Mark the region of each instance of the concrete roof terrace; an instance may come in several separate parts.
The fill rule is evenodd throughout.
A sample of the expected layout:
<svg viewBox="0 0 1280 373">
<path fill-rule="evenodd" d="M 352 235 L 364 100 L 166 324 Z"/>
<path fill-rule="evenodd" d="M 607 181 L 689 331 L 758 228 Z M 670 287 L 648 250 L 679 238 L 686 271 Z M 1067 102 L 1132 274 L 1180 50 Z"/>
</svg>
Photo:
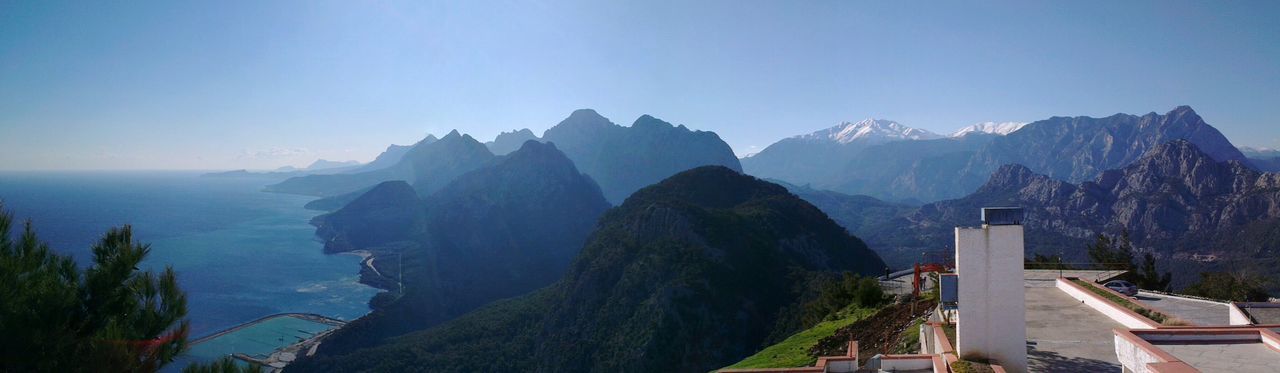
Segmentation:
<svg viewBox="0 0 1280 373">
<path fill-rule="evenodd" d="M 1115 329 L 1114 336 L 1116 353 L 1127 371 L 1144 372 L 1200 372 L 1213 373 L 1217 372 L 1248 373 L 1276 372 L 1280 364 L 1280 336 L 1273 331 L 1262 328 L 1206 328 L 1188 328 L 1145 330 L 1133 330 Z"/>
<path fill-rule="evenodd" d="M 1061 273 L 1057 270 L 1025 270 L 1024 274 L 1026 310 L 1027 345 L 1029 369 L 1034 372 L 1088 371 L 1092 372 L 1119 371 L 1121 367 L 1112 344 L 1112 331 L 1116 328 L 1124 328 L 1121 324 L 1077 301 L 1055 287 L 1055 281 Z M 1115 276 L 1114 272 L 1100 271 L 1064 271 L 1062 275 L 1085 278 L 1095 278 L 1099 276 Z"/>
<path fill-rule="evenodd" d="M 1156 309 L 1166 314 L 1199 326 L 1228 325 L 1229 321 L 1228 313 L 1229 305 L 1224 303 L 1145 291 L 1140 291 L 1135 298 L 1151 308 Z"/>
</svg>

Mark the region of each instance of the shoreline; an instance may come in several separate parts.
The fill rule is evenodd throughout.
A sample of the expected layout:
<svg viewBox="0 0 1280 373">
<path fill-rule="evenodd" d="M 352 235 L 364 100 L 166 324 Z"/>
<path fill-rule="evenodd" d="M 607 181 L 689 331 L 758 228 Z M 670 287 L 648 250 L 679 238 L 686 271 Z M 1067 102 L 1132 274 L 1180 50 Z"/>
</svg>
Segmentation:
<svg viewBox="0 0 1280 373">
<path fill-rule="evenodd" d="M 348 322 L 342 320 L 312 313 L 305 313 L 289 312 L 268 315 L 246 322 L 197 338 L 193 339 L 189 342 L 189 346 L 194 346 L 239 330 L 253 326 L 272 319 L 284 317 L 292 317 L 325 324 L 340 328 Z"/>
</svg>

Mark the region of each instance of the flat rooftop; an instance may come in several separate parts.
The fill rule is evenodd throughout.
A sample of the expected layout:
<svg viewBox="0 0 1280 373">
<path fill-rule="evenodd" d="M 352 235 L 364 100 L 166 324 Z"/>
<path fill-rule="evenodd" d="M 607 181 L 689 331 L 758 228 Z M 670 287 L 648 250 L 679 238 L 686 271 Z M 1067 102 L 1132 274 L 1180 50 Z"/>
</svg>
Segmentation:
<svg viewBox="0 0 1280 373">
<path fill-rule="evenodd" d="M 1261 328 L 1216 327 L 1143 330 L 1114 330 L 1116 349 L 1128 370 L 1141 370 L 1156 364 L 1169 367 L 1175 371 L 1190 371 L 1232 373 L 1252 373 L 1275 372 L 1280 365 L 1280 336 L 1269 330 Z"/>
<path fill-rule="evenodd" d="M 1189 343 L 1176 343 L 1154 342 L 1153 345 L 1169 353 L 1180 360 L 1206 373 L 1213 372 L 1259 373 L 1276 372 L 1280 363 L 1280 354 L 1259 342 Z"/>
<path fill-rule="evenodd" d="M 1237 307 L 1257 324 L 1262 325 L 1275 325 L 1280 324 L 1280 303 L 1267 303 L 1261 304 L 1237 303 Z"/>
<path fill-rule="evenodd" d="M 1141 302 L 1166 314 L 1183 320 L 1199 326 L 1229 325 L 1229 305 L 1225 303 L 1141 291 L 1135 298 Z"/>
<path fill-rule="evenodd" d="M 1024 274 L 1028 360 L 1030 370 L 1036 372 L 1083 371 L 1099 372 L 1118 371 L 1121 367 L 1114 350 L 1112 330 L 1123 325 L 1079 302 L 1055 287 L 1055 280 L 1060 276 L 1077 277 L 1090 279 L 1113 277 L 1122 273 L 1117 271 L 1051 270 L 1025 270 Z"/>
</svg>

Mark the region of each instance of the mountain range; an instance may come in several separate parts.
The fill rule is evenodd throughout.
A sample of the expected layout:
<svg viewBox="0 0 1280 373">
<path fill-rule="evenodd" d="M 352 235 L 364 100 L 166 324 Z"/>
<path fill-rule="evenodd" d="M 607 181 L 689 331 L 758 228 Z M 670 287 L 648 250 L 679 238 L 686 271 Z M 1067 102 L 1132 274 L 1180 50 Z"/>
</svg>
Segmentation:
<svg viewBox="0 0 1280 373">
<path fill-rule="evenodd" d="M 691 130 L 682 125 L 676 126 L 648 115 L 641 116 L 629 127 L 618 126 L 591 109 L 580 109 L 549 129 L 539 138 L 527 129 L 502 133 L 493 141 L 482 144 L 469 136 L 454 131 L 438 140 L 431 136 L 406 149 L 394 145 L 376 159 L 358 170 L 334 175 L 314 175 L 290 179 L 267 187 L 268 191 L 328 197 L 309 204 L 309 208 L 331 211 L 351 201 L 373 186 L 384 181 L 407 180 L 423 197 L 463 172 L 471 170 L 494 156 L 509 153 L 530 140 L 553 143 L 571 159 L 577 167 L 597 181 L 609 202 L 616 204 L 638 189 L 681 171 L 704 165 L 721 165 L 741 172 L 741 165 L 729 146 L 714 133 Z"/>
<path fill-rule="evenodd" d="M 1249 159 L 1250 163 L 1260 170 L 1270 172 L 1280 172 L 1280 150 L 1265 148 L 1240 147 L 1241 152 Z"/>
<path fill-rule="evenodd" d="M 851 146 L 834 141 L 800 142 L 800 138 L 785 139 L 742 161 L 748 174 L 850 194 L 863 194 L 886 200 L 919 203 L 962 197 L 978 189 L 1002 165 L 1016 163 L 1059 180 L 1078 182 L 1094 178 L 1103 171 L 1128 165 L 1155 146 L 1172 140 L 1183 139 L 1190 141 L 1218 161 L 1246 159 L 1221 133 L 1207 123 L 1189 107 L 1181 106 L 1163 115 L 1152 113 L 1140 116 L 1119 114 L 1104 118 L 1078 117 L 1055 117 L 1030 123 L 1004 136 L 971 132 L 965 136 L 933 139 L 888 141 L 879 144 Z"/>
<path fill-rule="evenodd" d="M 954 226 L 972 225 L 974 212 L 985 206 L 1019 206 L 1026 210 L 1027 245 L 1029 254 L 1064 255 L 1070 260 L 1087 261 L 1083 248 L 1097 233 L 1116 234 L 1126 230 L 1138 248 L 1152 251 L 1164 259 L 1180 258 L 1193 253 L 1212 253 L 1235 259 L 1270 258 L 1280 253 L 1280 197 L 1280 174 L 1258 172 L 1240 160 L 1219 161 L 1188 140 L 1176 140 L 1156 146 L 1127 166 L 1102 172 L 1090 181 L 1074 184 L 1037 173 L 1023 165 L 1011 164 L 1000 167 L 979 190 L 962 198 L 931 203 L 914 208 L 830 192 L 798 192 L 865 240 L 896 269 L 917 261 L 921 252 L 946 250 Z"/>
<path fill-rule="evenodd" d="M 336 212 L 318 217 L 315 223 L 329 253 L 359 249 L 371 251 L 374 258 L 366 264 L 387 277 L 401 277 L 400 283 L 374 299 L 375 310 L 327 338 L 320 351 L 327 354 L 341 354 L 354 349 L 376 344 L 383 339 L 432 326 L 495 300 L 520 295 L 549 284 L 562 275 L 594 227 L 597 219 L 609 206 L 595 182 L 577 170 L 571 161 L 553 145 L 528 140 L 521 148 L 462 175 L 426 197 L 403 181 L 389 181 L 378 185 Z M 379 285 L 394 281 L 385 278 L 374 281 Z"/>
<path fill-rule="evenodd" d="M 877 273 L 884 263 L 860 241 L 817 209 L 778 186 L 721 166 L 705 166 L 682 172 L 637 192 L 603 215 L 567 272 L 551 285 L 524 296 L 499 301 L 437 327 L 385 340 L 375 346 L 340 354 L 322 348 L 316 357 L 304 358 L 288 367 L 290 371 L 406 370 L 427 367 L 435 371 L 706 371 L 730 364 L 760 348 L 770 335 L 786 335 L 798 328 L 792 316 L 800 299 L 813 288 L 805 285 L 812 278 L 847 271 L 864 274 Z"/>
</svg>

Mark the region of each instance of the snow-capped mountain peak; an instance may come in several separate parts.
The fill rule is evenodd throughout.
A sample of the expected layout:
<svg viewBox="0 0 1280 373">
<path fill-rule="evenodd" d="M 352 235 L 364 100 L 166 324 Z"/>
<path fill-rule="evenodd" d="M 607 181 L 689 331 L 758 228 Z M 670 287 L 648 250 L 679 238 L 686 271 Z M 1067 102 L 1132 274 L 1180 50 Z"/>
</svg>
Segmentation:
<svg viewBox="0 0 1280 373">
<path fill-rule="evenodd" d="M 962 128 L 952 133 L 949 137 L 960 137 L 972 133 L 984 133 L 1000 135 L 1006 135 L 1018 130 L 1028 123 L 1023 122 L 982 122 Z"/>
<path fill-rule="evenodd" d="M 942 138 L 942 136 L 929 131 L 906 126 L 890 120 L 868 119 L 858 122 L 844 122 L 836 126 L 798 137 L 806 139 L 834 141 L 843 144 L 858 142 L 873 144 L 899 140 L 924 140 Z"/>
</svg>

